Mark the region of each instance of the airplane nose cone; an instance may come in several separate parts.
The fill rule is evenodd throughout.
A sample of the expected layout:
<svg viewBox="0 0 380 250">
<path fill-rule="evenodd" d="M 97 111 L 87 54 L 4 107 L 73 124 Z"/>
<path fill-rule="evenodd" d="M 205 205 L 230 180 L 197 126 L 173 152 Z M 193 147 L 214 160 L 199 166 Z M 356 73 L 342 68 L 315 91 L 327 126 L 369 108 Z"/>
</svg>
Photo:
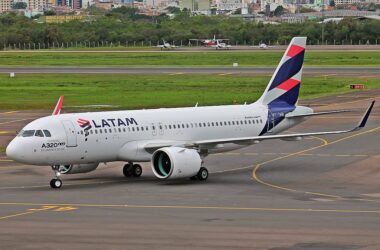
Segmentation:
<svg viewBox="0 0 380 250">
<path fill-rule="evenodd" d="M 14 141 L 10 141 L 12 142 L 7 146 L 6 150 L 6 154 L 9 159 L 15 160 L 17 161 L 20 157 L 20 153 L 18 151 L 16 146 L 17 146 L 15 142 Z"/>
</svg>

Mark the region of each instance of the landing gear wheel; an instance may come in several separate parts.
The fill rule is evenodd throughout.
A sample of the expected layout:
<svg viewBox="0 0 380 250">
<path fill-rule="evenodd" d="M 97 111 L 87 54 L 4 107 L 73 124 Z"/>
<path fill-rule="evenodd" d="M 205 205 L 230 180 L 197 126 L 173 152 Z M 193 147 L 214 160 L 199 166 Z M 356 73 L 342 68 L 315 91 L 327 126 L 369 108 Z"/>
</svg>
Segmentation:
<svg viewBox="0 0 380 250">
<path fill-rule="evenodd" d="M 130 163 L 126 164 L 125 164 L 123 168 L 123 173 L 125 177 L 131 177 L 132 175 L 132 170 L 131 172 L 132 164 L 128 164 Z"/>
<path fill-rule="evenodd" d="M 62 181 L 59 179 L 52 179 L 50 182 L 51 189 L 52 188 L 61 188 L 62 186 Z"/>
<path fill-rule="evenodd" d="M 131 170 L 133 176 L 136 177 L 140 177 L 142 173 L 142 167 L 138 164 L 134 164 L 132 168 L 132 172 Z"/>
<path fill-rule="evenodd" d="M 205 167 L 201 167 L 199 171 L 198 170 L 197 178 L 202 181 L 208 180 L 207 179 L 209 175 L 208 171 Z"/>
</svg>

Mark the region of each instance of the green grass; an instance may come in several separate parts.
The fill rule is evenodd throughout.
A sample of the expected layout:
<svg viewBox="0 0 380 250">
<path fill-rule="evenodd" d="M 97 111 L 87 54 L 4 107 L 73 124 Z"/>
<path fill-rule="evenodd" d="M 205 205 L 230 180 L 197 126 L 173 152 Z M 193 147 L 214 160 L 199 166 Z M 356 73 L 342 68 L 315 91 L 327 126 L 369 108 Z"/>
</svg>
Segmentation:
<svg viewBox="0 0 380 250">
<path fill-rule="evenodd" d="M 104 52 L 90 52 L 0 52 L 0 66 L 116 66 L 120 67 L 127 66 L 225 66 L 232 66 L 233 62 L 238 62 L 240 66 L 253 66 L 257 67 L 264 66 L 269 66 L 273 67 L 277 65 L 283 53 L 283 52 L 266 51 L 240 52 L 233 51 L 191 52 L 129 52 L 125 53 L 121 52 Z M 308 51 L 305 57 L 305 66 L 380 66 L 380 51 L 338 52 Z"/>
<path fill-rule="evenodd" d="M 0 109 L 5 110 L 16 110 L 37 109 L 52 110 L 59 95 L 65 95 L 65 110 L 79 110 L 72 106 L 89 105 L 113 105 L 118 106 L 107 109 L 129 109 L 146 108 L 192 106 L 199 102 L 200 106 L 207 105 L 232 104 L 236 103 L 253 102 L 258 99 L 269 80 L 269 76 L 259 76 L 255 77 L 239 75 L 233 76 L 207 75 L 101 75 L 82 74 L 66 75 L 45 74 L 41 75 L 29 74 L 18 74 L 14 79 L 3 73 L 0 77 L 1 86 Z M 360 78 L 332 77 L 309 77 L 305 76 L 301 88 L 301 99 L 310 98 L 352 91 L 347 86 L 352 83 L 365 83 L 367 88 L 380 88 L 380 79 L 372 78 L 367 80 Z M 82 108 L 82 110 L 94 110 L 94 108 Z"/>
</svg>

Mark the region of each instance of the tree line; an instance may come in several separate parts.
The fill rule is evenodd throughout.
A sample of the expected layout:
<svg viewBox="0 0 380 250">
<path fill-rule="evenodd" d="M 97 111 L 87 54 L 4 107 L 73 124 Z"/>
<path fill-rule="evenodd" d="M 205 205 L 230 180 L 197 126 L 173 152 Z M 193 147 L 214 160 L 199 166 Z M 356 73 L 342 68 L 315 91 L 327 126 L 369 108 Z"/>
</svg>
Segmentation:
<svg viewBox="0 0 380 250">
<path fill-rule="evenodd" d="M 256 44 L 260 42 L 286 44 L 293 36 L 307 36 L 309 44 L 322 44 L 322 32 L 325 42 L 339 44 L 354 44 L 370 42 L 371 44 L 380 43 L 380 21 L 371 20 L 343 19 L 340 23 L 332 22 L 323 24 L 313 21 L 295 24 L 283 23 L 276 25 L 244 21 L 240 18 L 221 16 L 191 16 L 185 12 L 178 13 L 176 17 L 171 19 L 164 15 L 152 18 L 138 14 L 133 8 L 122 8 L 100 15 L 90 21 L 72 21 L 64 23 L 39 23 L 32 19 L 10 13 L 0 16 L 0 48 L 23 44 L 64 44 L 85 43 L 96 45 L 100 42 L 127 45 L 137 44 L 154 45 L 163 40 L 175 42 L 178 46 L 180 42 L 187 45 L 189 40 L 193 38 L 204 39 L 213 37 L 230 39 L 230 44 Z"/>
</svg>

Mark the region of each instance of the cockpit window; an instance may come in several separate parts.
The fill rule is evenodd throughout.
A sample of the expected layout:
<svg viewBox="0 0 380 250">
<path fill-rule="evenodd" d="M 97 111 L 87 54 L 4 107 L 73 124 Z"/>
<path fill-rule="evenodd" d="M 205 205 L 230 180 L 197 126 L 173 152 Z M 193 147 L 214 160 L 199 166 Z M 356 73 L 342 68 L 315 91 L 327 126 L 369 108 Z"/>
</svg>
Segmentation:
<svg viewBox="0 0 380 250">
<path fill-rule="evenodd" d="M 43 130 L 44 133 L 46 137 L 51 137 L 51 134 L 49 130 Z"/>
<path fill-rule="evenodd" d="M 40 137 L 44 137 L 44 135 L 42 131 L 43 130 L 36 130 L 35 135 L 35 136 Z"/>
<path fill-rule="evenodd" d="M 34 136 L 35 132 L 35 130 L 25 130 L 24 132 L 23 130 L 22 137 L 30 137 Z"/>
</svg>

